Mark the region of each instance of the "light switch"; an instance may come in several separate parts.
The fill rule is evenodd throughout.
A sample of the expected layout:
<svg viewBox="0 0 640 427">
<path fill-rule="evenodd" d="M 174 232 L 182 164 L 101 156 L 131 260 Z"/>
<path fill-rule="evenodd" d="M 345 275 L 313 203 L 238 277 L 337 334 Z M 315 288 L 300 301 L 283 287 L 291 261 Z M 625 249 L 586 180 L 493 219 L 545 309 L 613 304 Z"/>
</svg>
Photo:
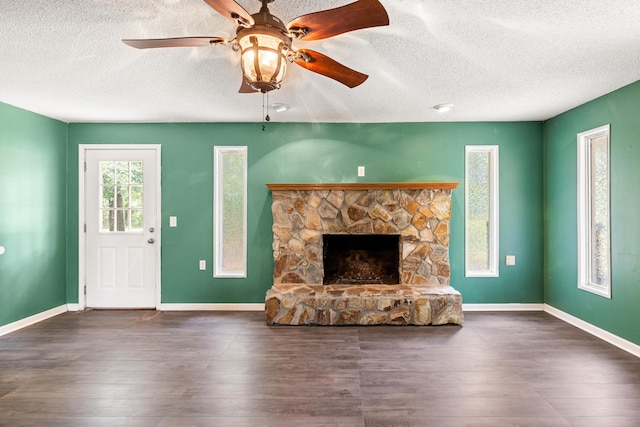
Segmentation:
<svg viewBox="0 0 640 427">
<path fill-rule="evenodd" d="M 169 221 L 169 226 L 172 227 L 177 227 L 177 217 L 175 216 L 170 216 Z"/>
<path fill-rule="evenodd" d="M 360 177 L 364 177 L 365 175 L 365 166 L 358 166 L 357 172 L 358 170 L 358 176 Z"/>
<path fill-rule="evenodd" d="M 506 265 L 509 266 L 514 266 L 516 263 L 515 256 L 511 255 L 507 255 L 506 258 Z"/>
<path fill-rule="evenodd" d="M 199 269 L 202 270 L 206 270 L 206 260 L 200 260 L 199 263 Z"/>
<path fill-rule="evenodd" d="M 0 255 L 4 254 L 5 252 L 5 248 L 4 246 L 0 246 Z"/>
</svg>

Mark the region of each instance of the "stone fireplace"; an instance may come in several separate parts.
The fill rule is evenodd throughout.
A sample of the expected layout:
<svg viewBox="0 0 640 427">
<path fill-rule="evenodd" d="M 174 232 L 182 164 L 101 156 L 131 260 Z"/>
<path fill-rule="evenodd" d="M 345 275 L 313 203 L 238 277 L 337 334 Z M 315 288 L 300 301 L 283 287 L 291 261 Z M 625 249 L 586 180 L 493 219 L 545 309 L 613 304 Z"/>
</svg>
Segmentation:
<svg viewBox="0 0 640 427">
<path fill-rule="evenodd" d="M 458 183 L 359 183 L 355 184 L 269 184 L 272 195 L 274 270 L 274 282 L 266 297 L 266 317 L 269 324 L 371 325 L 376 324 L 462 324 L 461 294 L 450 286 L 449 241 L 449 223 L 451 211 L 451 193 Z"/>
</svg>

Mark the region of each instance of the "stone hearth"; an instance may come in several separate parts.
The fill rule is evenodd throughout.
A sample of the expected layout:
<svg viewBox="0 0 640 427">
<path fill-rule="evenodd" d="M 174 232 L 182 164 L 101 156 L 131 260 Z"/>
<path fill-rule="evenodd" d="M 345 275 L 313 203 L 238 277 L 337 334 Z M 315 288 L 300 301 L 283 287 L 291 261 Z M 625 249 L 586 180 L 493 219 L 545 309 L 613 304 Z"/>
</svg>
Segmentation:
<svg viewBox="0 0 640 427">
<path fill-rule="evenodd" d="M 374 183 L 367 184 L 267 184 L 272 193 L 274 272 L 274 283 L 266 296 L 266 309 L 267 323 L 295 325 L 306 324 L 337 325 L 414 324 L 418 325 L 451 323 L 462 324 L 462 295 L 450 286 L 449 243 L 449 222 L 451 211 L 451 192 L 458 183 Z M 323 234 L 399 235 L 399 285 L 360 284 L 356 285 L 323 285 Z"/>
<path fill-rule="evenodd" d="M 328 325 L 378 325 L 382 324 L 401 325 L 425 325 L 462 324 L 461 294 L 451 287 L 417 288 L 405 285 L 321 285 L 275 284 L 267 293 L 266 304 L 266 320 L 268 324 L 303 325 L 307 324 Z"/>
</svg>

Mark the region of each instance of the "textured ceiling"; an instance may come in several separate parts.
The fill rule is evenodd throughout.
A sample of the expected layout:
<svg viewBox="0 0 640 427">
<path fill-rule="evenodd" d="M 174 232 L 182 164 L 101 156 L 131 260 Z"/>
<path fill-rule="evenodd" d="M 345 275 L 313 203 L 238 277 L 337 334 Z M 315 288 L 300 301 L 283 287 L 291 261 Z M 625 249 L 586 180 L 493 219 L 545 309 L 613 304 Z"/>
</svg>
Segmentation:
<svg viewBox="0 0 640 427">
<path fill-rule="evenodd" d="M 501 121 L 543 120 L 640 79 L 640 0 L 381 0 L 389 14 L 390 26 L 361 30 L 314 42 L 294 41 L 294 48 L 309 47 L 371 77 L 354 90 L 291 63 L 281 89 L 270 93 L 269 103 L 289 103 L 292 109 L 281 113 L 271 112 L 272 120 L 290 122 L 368 122 Z M 0 101 L 68 122 L 261 122 L 263 98 L 260 94 L 237 94 L 242 79 L 238 55 L 228 46 L 138 50 L 124 45 L 120 39 L 195 36 L 233 36 L 236 27 L 201 0 L 4 0 L 0 2 Z M 277 0 L 270 5 L 271 12 L 286 22 L 300 15 L 349 4 L 351 0 Z M 448 114 L 439 114 L 431 108 L 438 103 L 452 103 L 456 107 Z M 252 14 L 260 8 L 259 0 L 236 0 Z"/>
</svg>

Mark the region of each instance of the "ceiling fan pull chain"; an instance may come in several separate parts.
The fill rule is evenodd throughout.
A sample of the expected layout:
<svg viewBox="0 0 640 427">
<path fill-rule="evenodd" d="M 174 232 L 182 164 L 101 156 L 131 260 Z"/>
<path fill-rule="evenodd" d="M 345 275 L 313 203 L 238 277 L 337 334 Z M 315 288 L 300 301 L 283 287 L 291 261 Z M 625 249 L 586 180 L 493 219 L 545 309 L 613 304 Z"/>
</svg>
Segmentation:
<svg viewBox="0 0 640 427">
<path fill-rule="evenodd" d="M 269 110 L 269 91 L 267 91 L 266 94 L 266 114 L 265 119 L 268 123 L 270 121 Z"/>
<path fill-rule="evenodd" d="M 264 91 L 262 92 L 263 98 L 262 111 L 263 121 L 262 130 L 264 131 L 266 130 L 266 126 L 265 121 L 268 122 L 270 121 L 270 117 L 268 113 L 269 95 L 269 91 Z M 266 98 L 266 102 L 265 104 L 265 100 Z M 266 108 L 265 110 L 265 106 L 266 104 Z"/>
</svg>

